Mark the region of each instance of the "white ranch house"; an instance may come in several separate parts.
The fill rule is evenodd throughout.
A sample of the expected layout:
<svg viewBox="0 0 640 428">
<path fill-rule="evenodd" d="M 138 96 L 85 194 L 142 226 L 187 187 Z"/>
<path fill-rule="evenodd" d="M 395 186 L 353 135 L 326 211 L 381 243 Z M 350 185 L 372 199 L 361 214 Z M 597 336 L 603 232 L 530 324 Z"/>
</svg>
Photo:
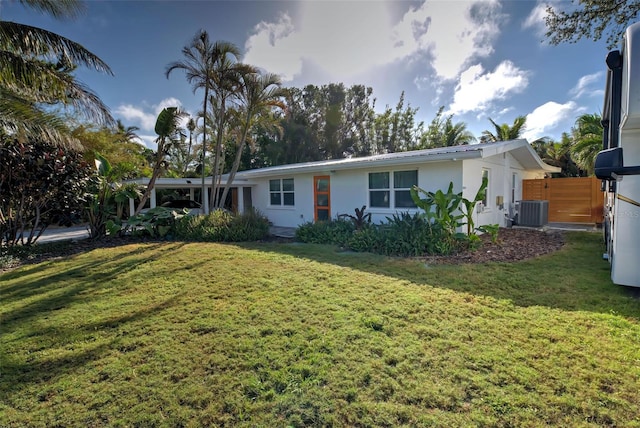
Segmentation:
<svg viewBox="0 0 640 428">
<path fill-rule="evenodd" d="M 266 215 L 275 227 L 296 227 L 306 222 L 335 218 L 341 214 L 353 214 L 355 208 L 366 206 L 375 223 L 384 222 L 386 217 L 398 212 L 417 212 L 408 191 L 414 184 L 427 191 L 446 190 L 452 181 L 455 193 L 462 190 L 464 198 L 473 199 L 484 176 L 488 177 L 487 199 L 476 210 L 476 225 L 493 224 L 505 225 L 509 207 L 522 198 L 522 180 L 542 177 L 560 169 L 544 163 L 525 139 L 432 149 L 285 165 L 238 172 L 232 185 L 232 206 L 238 213 L 253 208 Z M 151 207 L 158 205 L 155 189 L 182 189 L 192 200 L 201 187 L 201 178 L 171 179 L 157 179 L 151 198 Z M 205 180 L 206 186 L 211 186 L 211 176 Z M 148 179 L 135 181 L 145 186 Z M 222 176 L 222 184 L 228 177 Z M 133 200 L 130 205 L 133 211 Z"/>
</svg>

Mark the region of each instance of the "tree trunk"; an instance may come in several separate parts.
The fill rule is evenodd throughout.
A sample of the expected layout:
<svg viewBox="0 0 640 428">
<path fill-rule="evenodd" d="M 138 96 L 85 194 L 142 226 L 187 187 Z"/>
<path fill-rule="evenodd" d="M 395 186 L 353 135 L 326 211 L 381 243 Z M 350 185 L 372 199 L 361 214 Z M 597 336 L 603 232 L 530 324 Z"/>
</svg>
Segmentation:
<svg viewBox="0 0 640 428">
<path fill-rule="evenodd" d="M 158 144 L 158 150 L 156 154 L 156 158 L 154 167 L 151 178 L 145 191 L 141 198 L 139 205 L 135 211 L 134 215 L 137 215 L 144 207 L 150 195 L 151 191 L 154 187 L 155 183 L 161 172 L 162 168 L 162 161 L 164 157 L 164 145 L 162 140 Z"/>
<path fill-rule="evenodd" d="M 205 197 L 206 188 L 205 181 L 205 170 L 206 148 L 206 134 L 207 111 L 209 91 L 208 90 L 208 85 L 205 85 L 205 93 L 203 105 L 203 135 L 202 150 L 201 173 L 201 193 L 202 207 L 204 214 L 209 214 L 209 203 L 208 198 Z"/>
<path fill-rule="evenodd" d="M 219 190 L 218 192 L 219 186 L 218 175 L 222 174 L 219 163 L 221 158 L 223 134 L 224 134 L 225 99 L 222 97 L 220 104 L 218 126 L 218 131 L 216 145 L 216 149 L 214 161 L 214 168 L 212 178 L 212 199 L 214 208 L 220 208 L 220 204 L 218 196 Z"/>
<path fill-rule="evenodd" d="M 249 128 L 249 122 L 250 120 L 248 116 L 245 124 L 238 149 L 237 150 L 233 165 L 223 191 L 221 198 L 221 205 L 223 206 L 230 188 L 232 184 L 238 169 L 241 161 L 242 153 L 246 144 L 246 136 L 248 132 Z"/>
</svg>

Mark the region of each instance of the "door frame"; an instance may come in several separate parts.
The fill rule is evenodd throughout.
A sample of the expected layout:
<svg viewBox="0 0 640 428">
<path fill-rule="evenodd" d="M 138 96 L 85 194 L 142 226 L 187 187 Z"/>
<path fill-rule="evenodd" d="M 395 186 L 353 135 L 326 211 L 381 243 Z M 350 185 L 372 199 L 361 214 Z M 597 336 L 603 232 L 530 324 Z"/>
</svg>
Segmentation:
<svg viewBox="0 0 640 428">
<path fill-rule="evenodd" d="M 314 217 L 314 221 L 318 221 L 318 209 L 327 210 L 328 212 L 328 219 L 332 218 L 331 217 L 331 181 L 329 175 L 324 175 L 320 176 L 313 176 L 313 195 Z M 317 196 L 320 194 L 326 194 L 327 196 L 328 205 L 320 207 L 317 204 Z M 328 191 L 318 191 L 318 180 L 326 179 L 328 183 Z"/>
</svg>

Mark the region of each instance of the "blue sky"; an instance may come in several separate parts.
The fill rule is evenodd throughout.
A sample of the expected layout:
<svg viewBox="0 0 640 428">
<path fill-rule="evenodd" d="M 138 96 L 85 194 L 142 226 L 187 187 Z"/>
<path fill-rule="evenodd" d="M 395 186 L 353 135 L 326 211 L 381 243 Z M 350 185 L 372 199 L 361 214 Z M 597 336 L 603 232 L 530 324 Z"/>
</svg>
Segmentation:
<svg viewBox="0 0 640 428">
<path fill-rule="evenodd" d="M 167 79 L 164 74 L 167 63 L 182 59 L 181 48 L 188 44 L 198 29 L 205 29 L 213 40 L 227 40 L 239 46 L 244 54 L 244 61 L 281 75 L 285 86 L 302 87 L 309 83 L 318 85 L 336 82 L 371 85 L 379 112 L 387 105 L 395 106 L 402 90 L 411 106 L 419 108 L 418 119 L 429 123 L 441 105 L 457 121 L 463 121 L 478 138 L 483 130 L 491 129 L 490 118 L 499 123 L 512 123 L 517 115 L 526 115 L 528 126 L 524 136 L 531 141 L 544 136 L 559 140 L 562 132 L 568 131 L 581 113 L 601 113 L 605 74 L 604 59 L 608 51 L 604 41 L 549 46 L 544 40 L 544 12 L 547 1 L 367 1 L 308 1 L 88 1 L 86 14 L 74 21 L 61 22 L 25 9 L 16 2 L 0 2 L 0 18 L 43 27 L 78 42 L 107 62 L 116 76 L 110 76 L 80 69 L 76 75 L 102 98 L 115 116 L 128 125 L 138 126 L 143 140 L 152 147 L 154 119 L 164 106 L 178 105 L 192 114 L 200 108 L 202 92 L 193 93 L 183 74 L 177 70 Z M 569 2 L 555 2 L 555 7 L 566 7 Z"/>
</svg>

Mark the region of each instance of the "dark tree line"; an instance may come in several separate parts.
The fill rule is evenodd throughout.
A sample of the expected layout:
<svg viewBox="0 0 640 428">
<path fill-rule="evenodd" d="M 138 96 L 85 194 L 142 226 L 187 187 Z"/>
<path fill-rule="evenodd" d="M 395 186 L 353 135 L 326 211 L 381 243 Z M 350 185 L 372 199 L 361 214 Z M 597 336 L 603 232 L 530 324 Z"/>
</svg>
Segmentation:
<svg viewBox="0 0 640 428">
<path fill-rule="evenodd" d="M 376 100 L 373 95 L 373 88 L 362 85 L 347 87 L 341 83 L 318 86 L 308 85 L 303 88 L 288 88 L 284 90 L 284 110 L 278 113 L 279 132 L 258 127 L 254 131 L 255 146 L 251 149 L 247 147 L 242 158 L 241 169 L 248 169 L 285 164 L 363 156 L 471 143 L 476 139 L 467 131 L 464 122 L 453 123 L 453 116 L 442 117 L 444 108 L 440 109 L 432 122 L 427 126 L 416 118 L 417 109 L 405 102 L 403 92 L 394 108 L 387 105 L 382 112 L 376 113 Z"/>
</svg>

